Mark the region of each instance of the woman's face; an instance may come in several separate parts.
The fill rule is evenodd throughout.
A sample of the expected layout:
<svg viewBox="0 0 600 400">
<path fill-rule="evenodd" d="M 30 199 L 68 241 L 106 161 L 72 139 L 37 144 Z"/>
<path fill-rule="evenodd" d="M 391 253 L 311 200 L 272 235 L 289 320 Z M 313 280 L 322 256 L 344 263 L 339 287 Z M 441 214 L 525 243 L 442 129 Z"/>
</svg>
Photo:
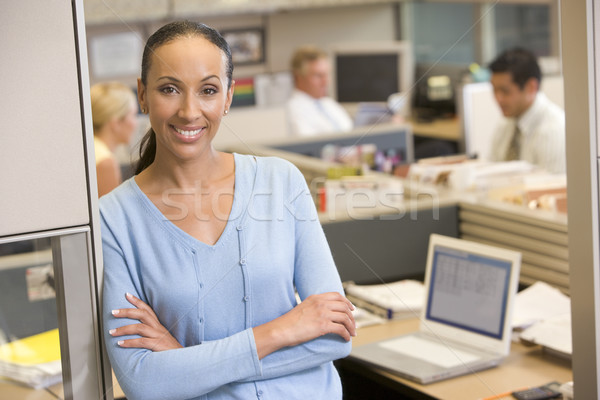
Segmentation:
<svg viewBox="0 0 600 400">
<path fill-rule="evenodd" d="M 148 109 L 150 122 L 157 138 L 157 157 L 175 157 L 181 160 L 189 160 L 199 156 L 208 149 L 218 129 L 225 110 L 229 109 L 232 100 L 233 86 L 228 90 L 228 79 L 226 75 L 226 58 L 223 52 L 216 46 L 202 37 L 182 37 L 158 47 L 153 53 L 151 66 L 148 72 L 146 85 L 138 81 L 139 100 L 142 107 Z"/>
</svg>

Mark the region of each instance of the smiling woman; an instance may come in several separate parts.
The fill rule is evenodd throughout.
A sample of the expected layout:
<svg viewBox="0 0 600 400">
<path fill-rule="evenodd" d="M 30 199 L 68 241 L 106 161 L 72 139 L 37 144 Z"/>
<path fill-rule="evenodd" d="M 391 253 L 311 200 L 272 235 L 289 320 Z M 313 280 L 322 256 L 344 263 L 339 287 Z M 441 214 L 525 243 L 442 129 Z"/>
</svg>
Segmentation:
<svg viewBox="0 0 600 400">
<path fill-rule="evenodd" d="M 343 296 L 341 283 L 303 175 L 291 164 L 281 159 L 246 156 L 215 151 L 211 143 L 232 101 L 233 90 L 231 54 L 226 42 L 216 31 L 204 25 L 190 22 L 178 22 L 166 25 L 149 38 L 143 58 L 142 75 L 138 83 L 138 97 L 142 110 L 149 115 L 151 128 L 146 137 L 136 175 L 100 201 L 104 268 L 103 313 L 107 351 L 121 387 L 129 399 L 199 398 L 226 399 L 274 398 L 305 399 L 309 397 L 342 399 L 341 382 L 331 361 L 348 355 L 355 329 L 351 303 Z M 296 290 L 303 302 L 297 304 Z"/>
</svg>

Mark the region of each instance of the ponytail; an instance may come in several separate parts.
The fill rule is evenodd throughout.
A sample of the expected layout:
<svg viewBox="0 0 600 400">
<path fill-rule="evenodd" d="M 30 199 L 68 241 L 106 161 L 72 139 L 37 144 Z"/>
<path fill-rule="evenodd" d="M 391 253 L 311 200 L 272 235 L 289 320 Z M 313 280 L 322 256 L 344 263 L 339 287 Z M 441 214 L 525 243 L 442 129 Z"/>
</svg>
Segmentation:
<svg viewBox="0 0 600 400">
<path fill-rule="evenodd" d="M 135 171 L 135 175 L 137 175 L 151 165 L 154 161 L 156 153 L 156 134 L 151 127 L 146 134 L 145 134 L 140 143 L 139 154 L 139 159 Z"/>
</svg>

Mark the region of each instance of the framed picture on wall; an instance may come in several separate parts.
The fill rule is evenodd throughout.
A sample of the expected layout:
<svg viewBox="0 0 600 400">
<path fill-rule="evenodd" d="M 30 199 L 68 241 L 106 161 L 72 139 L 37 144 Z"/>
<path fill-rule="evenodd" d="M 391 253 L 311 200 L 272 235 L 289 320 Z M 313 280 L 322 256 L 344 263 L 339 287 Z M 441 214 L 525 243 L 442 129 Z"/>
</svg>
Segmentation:
<svg viewBox="0 0 600 400">
<path fill-rule="evenodd" d="M 233 61 L 235 65 L 259 64 L 265 62 L 264 34 L 264 30 L 261 28 L 245 28 L 247 29 L 224 30 L 220 32 L 231 48 Z"/>
<path fill-rule="evenodd" d="M 133 76 L 134 77 L 139 76 L 140 70 L 139 61 L 141 58 L 143 50 L 143 44 L 138 33 L 134 31 L 129 31 L 110 34 L 92 36 L 89 40 L 89 54 L 92 73 L 94 78 L 99 80 L 103 80 Z"/>
</svg>

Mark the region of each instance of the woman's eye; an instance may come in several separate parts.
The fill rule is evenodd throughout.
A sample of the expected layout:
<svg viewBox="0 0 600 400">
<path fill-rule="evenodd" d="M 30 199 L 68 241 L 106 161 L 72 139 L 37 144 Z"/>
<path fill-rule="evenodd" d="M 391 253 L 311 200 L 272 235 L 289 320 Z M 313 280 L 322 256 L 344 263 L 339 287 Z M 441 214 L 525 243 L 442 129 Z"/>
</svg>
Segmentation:
<svg viewBox="0 0 600 400">
<path fill-rule="evenodd" d="M 217 90 L 213 88 L 206 88 L 202 89 L 202 94 L 207 95 L 213 95 L 217 93 Z"/>
<path fill-rule="evenodd" d="M 173 94 L 177 93 L 177 91 L 174 87 L 168 86 L 167 87 L 161 88 L 160 91 L 165 94 Z"/>
</svg>

